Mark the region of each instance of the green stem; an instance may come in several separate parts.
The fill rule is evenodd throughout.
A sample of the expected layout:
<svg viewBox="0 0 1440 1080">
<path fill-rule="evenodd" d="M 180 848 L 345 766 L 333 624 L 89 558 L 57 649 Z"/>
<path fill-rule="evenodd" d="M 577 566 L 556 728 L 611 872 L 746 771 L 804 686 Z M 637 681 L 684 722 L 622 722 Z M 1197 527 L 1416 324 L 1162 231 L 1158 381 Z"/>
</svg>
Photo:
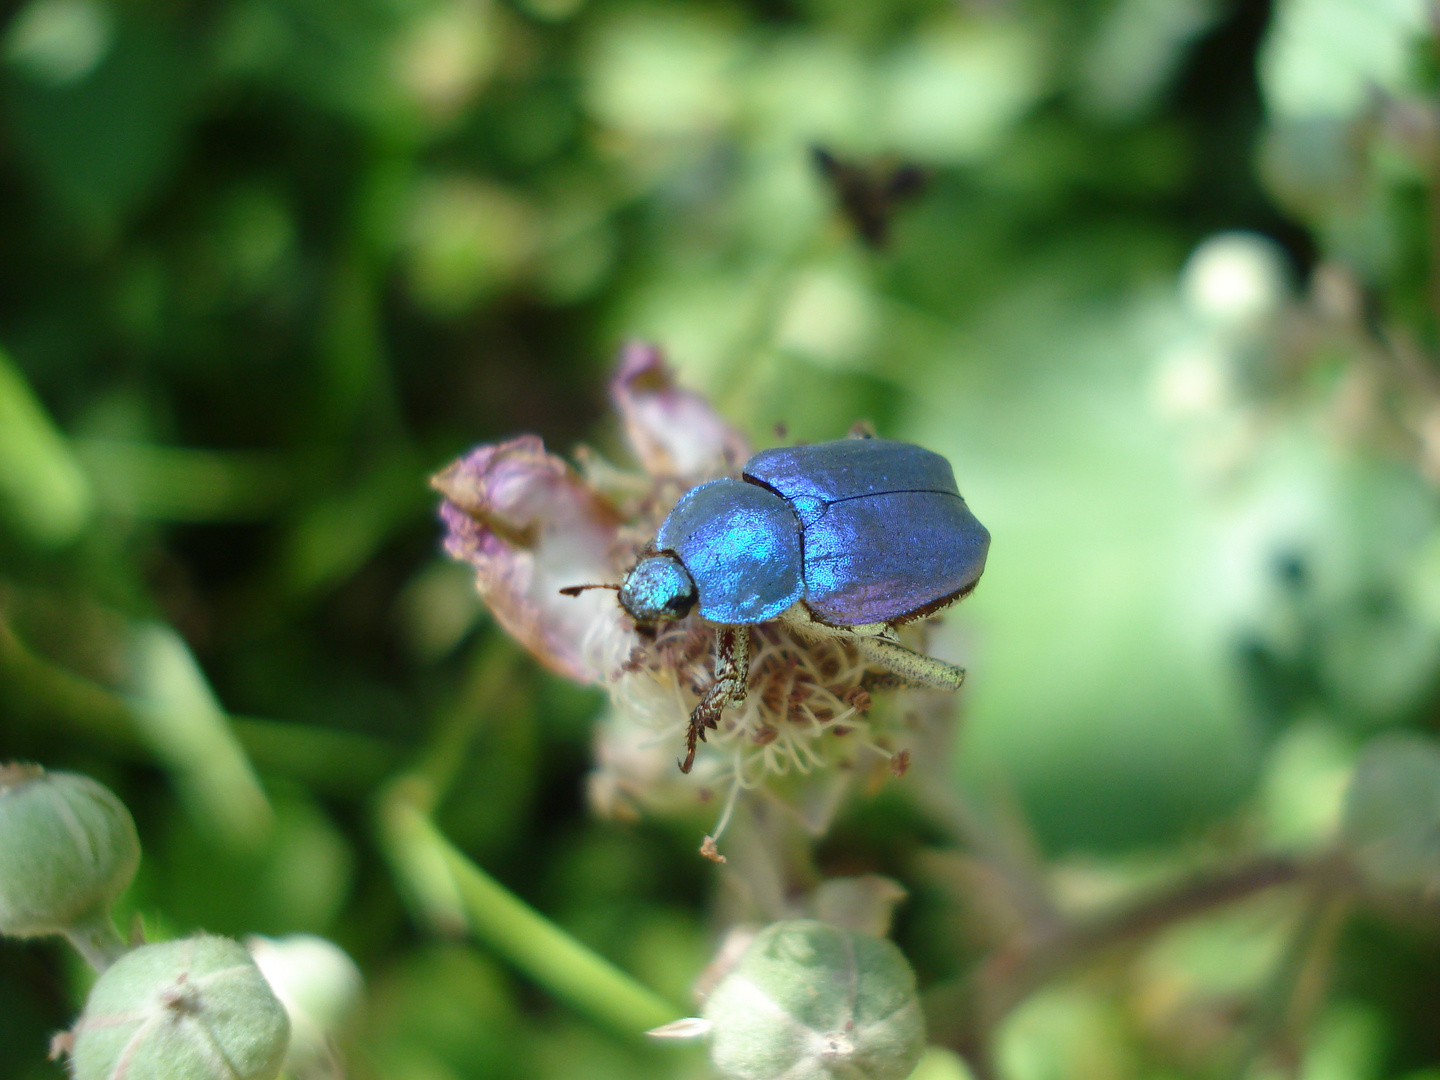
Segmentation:
<svg viewBox="0 0 1440 1080">
<path fill-rule="evenodd" d="M 468 662 L 466 676 L 455 698 L 440 716 L 411 772 L 412 776 L 426 781 L 432 802 L 418 806 L 427 813 L 443 800 L 463 768 L 472 744 L 483 724 L 505 723 L 514 695 L 505 692 L 516 682 L 521 654 L 507 635 L 483 634 Z"/>
<path fill-rule="evenodd" d="M 124 700 L 89 680 L 68 671 L 32 652 L 16 635 L 0 609 L 0 674 L 11 694 L 25 704 L 38 707 L 41 713 L 66 722 L 118 750 L 137 752 L 143 748 L 133 710 Z"/>
<path fill-rule="evenodd" d="M 398 877 L 415 900 L 435 914 L 458 914 L 474 937 L 552 994 L 606 1026 L 625 1035 L 636 1036 L 681 1017 L 683 1012 L 563 931 L 512 894 L 451 845 L 419 807 L 429 800 L 428 785 L 411 781 L 396 786 L 382 804 L 381 823 L 384 845 Z"/>
<path fill-rule="evenodd" d="M 106 912 L 92 921 L 78 924 L 64 931 L 64 936 L 98 974 L 102 972 L 121 956 L 129 951 L 129 947 L 116 930 L 110 915 Z"/>
<path fill-rule="evenodd" d="M 779 323 L 802 275 L 833 243 L 832 236 L 821 221 L 810 236 L 776 258 L 766 272 L 766 286 L 760 290 L 761 301 L 733 346 L 728 349 L 726 361 L 716 367 L 716 373 L 723 373 L 723 385 L 712 385 L 712 396 L 722 413 L 737 411 L 741 396 L 753 391 L 756 371 L 773 345 Z"/>
<path fill-rule="evenodd" d="M 141 722 L 131 701 L 35 653 L 17 637 L 0 610 L 0 682 L 22 707 L 17 711 L 23 720 L 27 716 L 70 726 L 127 759 L 154 761 L 141 735 Z M 231 715 L 229 721 L 252 760 L 265 771 L 291 777 L 326 792 L 346 793 L 374 787 L 393 766 L 396 748 L 384 740 L 316 725 Z"/>
</svg>

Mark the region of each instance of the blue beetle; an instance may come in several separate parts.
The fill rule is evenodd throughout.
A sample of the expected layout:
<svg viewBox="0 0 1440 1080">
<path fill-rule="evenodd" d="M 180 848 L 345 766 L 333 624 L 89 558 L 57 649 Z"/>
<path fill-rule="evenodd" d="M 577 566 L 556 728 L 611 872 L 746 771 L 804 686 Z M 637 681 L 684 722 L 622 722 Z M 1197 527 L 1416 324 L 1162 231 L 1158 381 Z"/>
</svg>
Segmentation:
<svg viewBox="0 0 1440 1080">
<path fill-rule="evenodd" d="M 699 485 L 681 498 L 618 591 L 621 605 L 641 628 L 684 617 L 692 610 L 718 626 L 714 682 L 693 711 L 681 770 L 688 773 L 707 728 L 714 729 L 725 706 L 743 702 L 749 680 L 749 626 L 779 618 L 804 638 L 845 635 L 868 660 L 915 685 L 955 690 L 963 683 L 964 669 L 905 647 L 895 637 L 896 626 L 930 614 L 970 593 L 982 574 L 991 537 L 960 496 L 950 464 L 939 455 L 913 444 L 875 438 L 851 438 L 814 445 L 770 449 L 753 456 L 738 479 L 720 479 Z"/>
</svg>

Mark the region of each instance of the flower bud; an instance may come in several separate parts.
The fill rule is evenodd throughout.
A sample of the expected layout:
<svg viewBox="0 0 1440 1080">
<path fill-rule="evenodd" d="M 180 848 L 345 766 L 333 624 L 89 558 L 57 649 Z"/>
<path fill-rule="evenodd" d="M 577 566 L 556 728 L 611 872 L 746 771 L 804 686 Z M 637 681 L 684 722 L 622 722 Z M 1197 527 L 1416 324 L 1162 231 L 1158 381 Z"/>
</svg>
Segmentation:
<svg viewBox="0 0 1440 1080">
<path fill-rule="evenodd" d="M 353 960 L 338 946 L 315 935 L 299 934 L 277 939 L 253 936 L 245 940 L 252 957 L 291 1019 L 291 1041 L 286 1060 L 287 1071 L 298 1076 L 313 1074 L 329 1055 L 329 1039 L 358 1004 L 363 989 L 361 973 Z"/>
<path fill-rule="evenodd" d="M 1186 305 L 1198 315 L 1217 325 L 1231 327 L 1253 326 L 1278 311 L 1285 301 L 1288 288 L 1288 273 L 1283 249 L 1268 237 L 1250 232 L 1237 231 L 1218 234 L 1204 241 L 1191 256 L 1182 272 L 1181 289 Z"/>
<path fill-rule="evenodd" d="M 839 1080 L 905 1080 L 915 1068 L 925 1044 L 925 1031 L 913 971 L 899 950 L 887 940 L 809 920 L 775 922 L 760 933 L 710 995 L 703 1013 L 711 1025 L 711 1060 L 724 1074 L 744 1080 Z"/>
<path fill-rule="evenodd" d="M 113 963 L 97 980 L 74 1031 L 71 1067 L 74 1080 L 117 1080 L 121 1077 L 155 1080 L 273 1080 L 279 1073 L 289 1040 L 289 1022 L 284 1008 L 243 946 L 228 938 L 200 935 L 186 939 L 138 947 Z"/>
<path fill-rule="evenodd" d="M 1342 835 L 1365 882 L 1383 889 L 1413 890 L 1433 895 L 1440 892 L 1440 746 L 1434 739 L 1416 734 L 1395 732 L 1383 735 L 1369 743 L 1359 758 L 1346 799 Z"/>
<path fill-rule="evenodd" d="M 88 777 L 64 772 L 48 773 L 37 765 L 0 765 L 0 934 L 28 937 L 62 932 L 108 920 L 109 907 L 135 876 L 140 852 L 137 831 L 128 810 L 112 792 Z"/>
</svg>

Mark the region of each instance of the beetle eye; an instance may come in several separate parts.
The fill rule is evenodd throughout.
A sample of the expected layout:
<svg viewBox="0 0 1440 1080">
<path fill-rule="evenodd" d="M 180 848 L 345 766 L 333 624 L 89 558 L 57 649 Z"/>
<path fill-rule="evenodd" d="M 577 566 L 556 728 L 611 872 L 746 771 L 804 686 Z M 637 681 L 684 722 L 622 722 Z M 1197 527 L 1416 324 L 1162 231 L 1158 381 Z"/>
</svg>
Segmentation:
<svg viewBox="0 0 1440 1080">
<path fill-rule="evenodd" d="M 676 595 L 668 599 L 665 605 L 666 611 L 676 619 L 684 618 L 691 610 L 699 598 L 693 586 L 688 592 Z"/>
</svg>

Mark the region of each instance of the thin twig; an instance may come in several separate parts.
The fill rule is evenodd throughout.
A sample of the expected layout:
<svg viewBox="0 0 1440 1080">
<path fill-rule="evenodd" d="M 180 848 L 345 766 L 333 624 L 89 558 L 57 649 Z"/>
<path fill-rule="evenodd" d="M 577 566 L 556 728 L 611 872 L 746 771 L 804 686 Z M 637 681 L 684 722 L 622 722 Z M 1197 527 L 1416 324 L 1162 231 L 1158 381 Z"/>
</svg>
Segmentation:
<svg viewBox="0 0 1440 1080">
<path fill-rule="evenodd" d="M 1015 837 L 1018 830 L 997 828 L 953 783 L 922 783 L 917 786 L 915 796 L 936 823 L 998 875 L 1020 918 L 1032 934 L 1044 937 L 1059 931 L 1065 922 L 1046 886 L 1040 864 L 1022 838 Z"/>
<path fill-rule="evenodd" d="M 1352 896 L 1349 882 L 1327 875 L 1317 875 L 1311 879 L 1310 894 L 1284 954 L 1259 999 L 1260 1006 L 1230 1074 L 1233 1080 L 1243 1080 L 1255 1062 L 1268 1050 L 1293 1044 L 1294 1040 L 1285 1038 L 1303 1030 L 1308 1016 L 1319 1003 L 1328 980 L 1329 961 Z M 1297 1063 L 1292 1060 L 1287 1071 L 1294 1075 Z"/>
</svg>

